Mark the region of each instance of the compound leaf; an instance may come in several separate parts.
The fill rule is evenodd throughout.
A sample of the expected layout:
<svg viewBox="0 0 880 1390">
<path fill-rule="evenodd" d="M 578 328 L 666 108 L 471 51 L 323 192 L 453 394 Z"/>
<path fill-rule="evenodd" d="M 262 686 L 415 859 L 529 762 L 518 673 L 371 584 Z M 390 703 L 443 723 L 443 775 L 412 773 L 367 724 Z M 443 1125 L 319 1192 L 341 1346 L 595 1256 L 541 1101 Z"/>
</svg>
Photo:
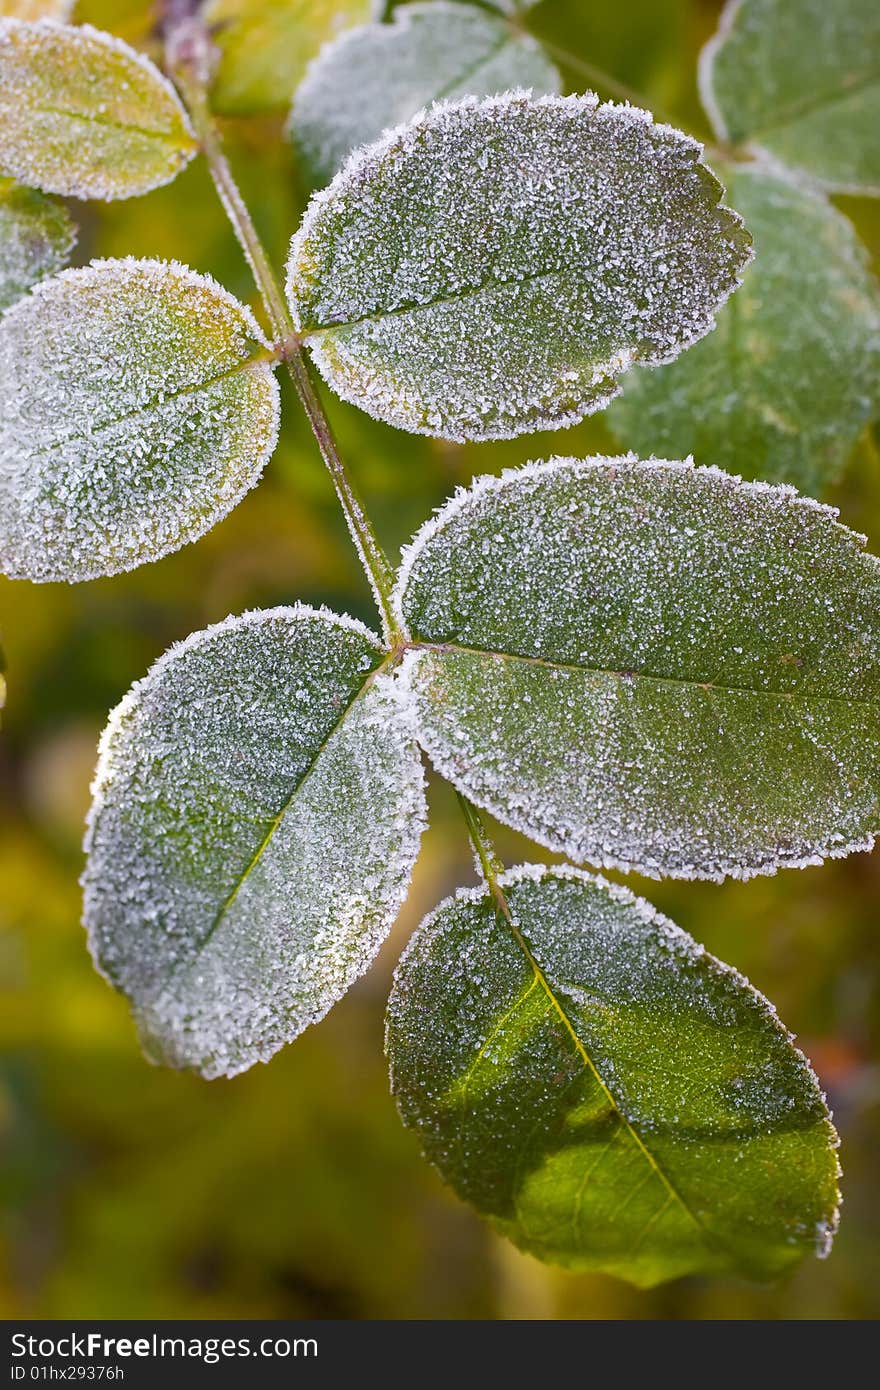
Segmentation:
<svg viewBox="0 0 880 1390">
<path fill-rule="evenodd" d="M 421 767 L 387 679 L 375 673 L 384 655 L 376 639 L 358 623 L 300 606 L 244 615 L 200 632 L 166 653 L 114 712 L 102 740 L 88 835 L 84 914 L 95 963 L 131 1001 L 145 1049 L 153 1059 L 213 1076 L 234 1074 L 269 1056 L 324 1014 L 372 962 L 402 902 L 418 848 L 424 813 Z"/>
<path fill-rule="evenodd" d="M 838 476 L 863 426 L 880 411 L 880 290 L 868 267 L 868 257 L 850 222 L 821 196 L 758 167 L 716 167 L 731 201 L 744 218 L 755 239 L 756 260 L 747 268 L 740 291 L 719 311 L 716 330 L 672 364 L 626 377 L 622 396 L 611 405 L 607 421 L 625 446 L 642 453 L 679 458 L 693 453 L 698 462 L 713 463 L 729 471 L 792 483 L 810 494 L 817 494 Z"/>
<path fill-rule="evenodd" d="M 880 7 L 871 0 L 728 0 L 717 33 L 700 55 L 700 84 L 703 103 L 721 139 L 747 144 L 831 190 L 880 196 Z"/>
<path fill-rule="evenodd" d="M 278 390 L 261 331 L 249 310 L 211 280 L 178 265 L 151 261 L 100 261 L 44 281 L 0 319 L 0 570 L 14 578 L 78 581 L 118 573 L 159 557 L 202 535 L 231 510 L 258 479 L 278 436 Z"/>
<path fill-rule="evenodd" d="M 208 0 L 203 8 L 204 18 L 213 30 L 221 55 L 212 94 L 213 105 L 218 112 L 229 115 L 247 115 L 287 108 L 308 64 L 324 44 L 348 28 L 371 19 L 373 8 L 371 0 Z"/>
<path fill-rule="evenodd" d="M 394 602 L 415 645 L 405 668 L 420 740 L 439 771 L 479 805 L 535 840 L 578 861 L 683 877 L 746 877 L 871 847 L 880 818 L 880 561 L 862 551 L 863 539 L 836 523 L 836 513 L 781 486 L 743 482 L 719 471 L 676 462 L 557 459 L 478 481 L 423 528 L 405 557 Z"/>
<path fill-rule="evenodd" d="M 353 148 L 375 140 L 387 129 L 406 121 L 435 99 L 503 92 L 511 88 L 529 88 L 539 93 L 560 91 L 560 77 L 535 40 L 512 29 L 503 19 L 464 4 L 437 0 L 410 5 L 394 13 L 393 23 L 363 26 L 348 32 L 323 49 L 311 65 L 294 98 L 289 126 L 301 160 L 315 187 L 327 183 Z"/>
<path fill-rule="evenodd" d="M 779 1275 L 809 1253 L 826 1254 L 837 1222 L 836 1138 L 815 1076 L 766 1001 L 739 974 L 716 960 L 647 903 L 623 889 L 575 870 L 524 866 L 500 878 L 511 920 L 507 921 L 486 890 L 462 890 L 424 921 L 401 959 L 389 1005 L 388 1038 L 392 1085 L 404 1122 L 417 1131 L 428 1156 L 454 1188 L 518 1246 L 547 1261 L 618 1275 L 642 1286 L 692 1273 L 728 1273 L 763 1280 Z"/>
<path fill-rule="evenodd" d="M 0 18 L 0 173 L 53 194 L 110 200 L 138 195 L 171 181 L 196 152 L 197 144 L 187 117 L 171 85 L 152 63 L 119 39 L 87 26 L 71 27 L 47 21 L 32 23 Z"/>
<path fill-rule="evenodd" d="M 439 104 L 350 159 L 328 188 L 313 199 L 290 253 L 288 290 L 292 311 L 323 375 L 338 394 L 395 426 L 454 440 L 499 438 L 572 423 L 606 404 L 617 391 L 616 379 L 630 364 L 666 361 L 707 332 L 748 258 L 748 236 L 736 215 L 719 206 L 720 186 L 700 160 L 696 142 L 632 108 L 598 104 L 597 98 L 509 95 Z"/>
<path fill-rule="evenodd" d="M 33 284 L 65 266 L 76 242 L 76 229 L 65 208 L 37 192 L 16 185 L 10 181 L 0 180 L 0 313 L 22 297 Z"/>
</svg>

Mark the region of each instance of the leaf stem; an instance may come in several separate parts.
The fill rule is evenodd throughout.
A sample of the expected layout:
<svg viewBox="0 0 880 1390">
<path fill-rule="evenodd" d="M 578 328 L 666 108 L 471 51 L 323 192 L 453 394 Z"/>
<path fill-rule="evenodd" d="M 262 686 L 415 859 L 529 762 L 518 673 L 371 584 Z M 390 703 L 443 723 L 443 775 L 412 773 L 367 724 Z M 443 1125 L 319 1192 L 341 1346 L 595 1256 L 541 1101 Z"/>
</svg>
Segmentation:
<svg viewBox="0 0 880 1390">
<path fill-rule="evenodd" d="M 277 357 L 283 361 L 302 405 L 337 494 L 355 546 L 379 607 L 386 641 L 393 647 L 400 645 L 402 634 L 391 604 L 394 573 L 355 486 L 342 459 L 318 393 L 314 370 L 306 355 L 270 261 L 232 173 L 208 99 L 210 76 L 216 50 L 201 20 L 197 16 L 175 21 L 167 17 L 165 32 L 166 63 L 190 115 L 217 192 L 255 279 L 277 346 Z"/>
<path fill-rule="evenodd" d="M 504 866 L 484 825 L 479 811 L 460 791 L 455 792 L 465 820 L 475 853 L 487 885 L 505 919 L 512 925 L 508 903 L 498 880 L 504 870 Z"/>
</svg>

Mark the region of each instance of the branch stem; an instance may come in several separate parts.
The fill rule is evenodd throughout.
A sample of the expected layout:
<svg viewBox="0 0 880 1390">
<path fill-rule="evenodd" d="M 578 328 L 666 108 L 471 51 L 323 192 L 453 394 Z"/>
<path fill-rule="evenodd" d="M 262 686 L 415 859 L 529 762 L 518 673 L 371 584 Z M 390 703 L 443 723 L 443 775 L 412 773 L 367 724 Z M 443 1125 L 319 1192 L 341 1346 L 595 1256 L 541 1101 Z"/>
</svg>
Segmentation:
<svg viewBox="0 0 880 1390">
<path fill-rule="evenodd" d="M 215 49 L 198 16 L 172 22 L 166 11 L 166 63 L 190 115 L 217 192 L 251 270 L 276 342 L 277 357 L 284 363 L 299 398 L 332 481 L 354 543 L 380 612 L 386 641 L 393 647 L 399 646 L 403 638 L 390 601 L 395 575 L 341 456 L 317 388 L 314 370 L 306 355 L 274 270 L 231 170 L 207 96 Z"/>
</svg>

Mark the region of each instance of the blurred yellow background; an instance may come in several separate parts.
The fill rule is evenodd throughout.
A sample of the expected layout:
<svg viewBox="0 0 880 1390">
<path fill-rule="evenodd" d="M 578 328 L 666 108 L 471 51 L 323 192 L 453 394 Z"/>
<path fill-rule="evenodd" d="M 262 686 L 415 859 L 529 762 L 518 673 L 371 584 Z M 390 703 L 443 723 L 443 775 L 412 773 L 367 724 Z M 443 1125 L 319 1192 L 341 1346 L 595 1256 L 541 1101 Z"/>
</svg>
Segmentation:
<svg viewBox="0 0 880 1390">
<path fill-rule="evenodd" d="M 302 599 L 373 621 L 370 597 L 293 393 L 282 383 L 286 418 L 281 443 L 260 487 L 202 542 L 132 575 L 71 587 L 0 581 L 0 626 L 9 687 L 0 745 L 0 1315 L 8 1317 L 663 1318 L 872 1318 L 880 1315 L 880 1211 L 876 1180 L 880 1135 L 878 853 L 741 885 L 631 884 L 770 996 L 819 1071 L 841 1131 L 845 1202 L 841 1232 L 829 1261 L 806 1265 L 780 1288 L 688 1279 L 645 1294 L 611 1279 L 554 1272 L 506 1245 L 446 1190 L 399 1123 L 389 1095 L 383 1053 L 383 1007 L 396 957 L 421 915 L 474 874 L 466 834 L 448 787 L 431 781 L 432 819 L 409 903 L 376 965 L 329 1017 L 268 1064 L 234 1080 L 212 1082 L 152 1068 L 141 1059 L 126 1004 L 93 972 L 79 922 L 80 843 L 96 741 L 109 709 L 171 642 L 232 612 Z M 329 405 L 341 445 L 391 555 L 457 484 L 533 457 L 617 451 L 601 417 L 565 433 L 461 448 L 397 433 L 333 401 Z M 547 0 L 533 12 L 533 29 L 645 94 L 649 103 L 699 135 L 709 135 L 696 96 L 695 57 L 718 20 L 716 0 L 636 0 L 615 7 L 583 0 Z M 76 260 L 130 254 L 180 258 L 253 303 L 249 275 L 199 162 L 170 187 L 131 202 L 73 207 L 82 232 Z M 278 121 L 228 125 L 233 163 L 277 265 L 281 266 L 303 202 Z M 875 441 L 864 439 L 832 501 L 880 549 L 880 458 Z M 76 15 L 148 44 L 149 5 L 83 0 Z M 880 247 L 878 206 L 840 199 L 876 257 Z M 498 845 L 510 863 L 552 857 L 499 829 Z"/>
</svg>

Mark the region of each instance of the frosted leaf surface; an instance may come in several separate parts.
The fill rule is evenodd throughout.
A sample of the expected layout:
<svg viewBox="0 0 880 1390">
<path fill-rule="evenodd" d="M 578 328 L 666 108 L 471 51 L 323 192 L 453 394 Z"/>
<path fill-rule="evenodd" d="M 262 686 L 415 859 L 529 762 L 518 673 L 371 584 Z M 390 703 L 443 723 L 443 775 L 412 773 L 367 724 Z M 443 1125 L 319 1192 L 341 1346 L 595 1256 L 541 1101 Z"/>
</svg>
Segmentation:
<svg viewBox="0 0 880 1390">
<path fill-rule="evenodd" d="M 838 476 L 863 426 L 880 412 L 880 291 L 851 223 L 820 195 L 757 167 L 716 167 L 731 201 L 742 214 L 755 239 L 756 261 L 746 269 L 741 289 L 719 313 L 716 330 L 673 364 L 627 376 L 622 396 L 611 405 L 607 421 L 624 445 L 641 453 L 680 457 L 693 454 L 699 463 L 713 463 L 729 471 L 792 483 L 815 495 Z"/>
<path fill-rule="evenodd" d="M 168 651 L 114 712 L 102 739 L 88 834 L 84 913 L 92 953 L 101 971 L 130 999 L 147 1054 L 173 1066 L 195 1068 L 208 1077 L 234 1074 L 271 1055 L 325 1013 L 371 963 L 393 922 L 409 882 L 425 816 L 419 758 L 386 676 L 367 681 L 384 656 L 375 637 L 353 621 L 299 606 L 245 615 L 200 632 Z"/>
<path fill-rule="evenodd" d="M 880 561 L 862 550 L 863 539 L 836 523 L 836 514 L 782 486 L 743 482 L 720 471 L 682 463 L 557 459 L 475 482 L 423 528 L 405 556 L 395 601 L 414 642 L 427 647 L 409 654 L 406 669 L 420 740 L 439 771 L 475 802 L 536 841 L 579 861 L 684 877 L 749 876 L 870 847 L 880 821 Z"/>
<path fill-rule="evenodd" d="M 641 898 L 576 870 L 523 866 L 501 877 L 516 935 L 485 890 L 462 890 L 426 919 L 403 954 L 389 1003 L 388 1042 L 393 1090 L 404 1122 L 417 1131 L 428 1157 L 457 1191 L 521 1248 L 549 1262 L 612 1274 L 644 1287 L 692 1273 L 730 1273 L 761 1280 L 778 1276 L 808 1254 L 826 1254 L 837 1222 L 836 1139 L 816 1078 L 767 1002 L 737 973 L 713 958 Z"/>
<path fill-rule="evenodd" d="M 831 190 L 880 196 L 880 6 L 873 0 L 735 0 L 728 0 L 717 32 L 700 56 L 700 87 L 703 103 L 720 138 L 736 143 L 744 143 Z"/>
<path fill-rule="evenodd" d="M 76 243 L 76 230 L 65 208 L 36 192 L 0 179 L 0 313 L 24 295 L 37 281 L 62 268 L 66 263 Z"/>
<path fill-rule="evenodd" d="M 367 25 L 350 31 L 321 51 L 296 93 L 289 126 L 301 160 L 315 187 L 327 183 L 354 147 L 371 142 L 388 129 L 408 120 L 434 99 L 499 93 L 511 88 L 529 88 L 537 92 L 558 92 L 561 86 L 559 75 L 535 39 L 511 29 L 504 20 L 464 4 L 439 1 L 409 5 L 395 12 L 392 23 Z"/>
<path fill-rule="evenodd" d="M 372 0 L 208 0 L 203 7 L 204 18 L 213 31 L 221 55 L 212 94 L 214 109 L 226 115 L 245 115 L 287 109 L 308 64 L 324 44 L 352 26 L 365 23 L 374 16 Z"/>
<path fill-rule="evenodd" d="M 152 63 L 119 39 L 86 26 L 71 27 L 47 21 L 32 23 L 0 18 L 0 173 L 54 194 L 108 200 L 134 196 L 171 181 L 198 149 L 187 117 L 171 85 Z"/>
<path fill-rule="evenodd" d="M 252 313 L 212 280 L 175 263 L 130 260 L 100 261 L 44 281 L 0 319 L 0 571 L 18 579 L 78 581 L 118 573 L 159 557 L 202 535 L 231 510 L 258 479 L 277 439 L 278 389 L 269 363 L 259 359 L 267 347 Z"/>
<path fill-rule="evenodd" d="M 64 23 L 70 19 L 74 6 L 75 0 L 0 0 L 0 18 L 10 17 L 25 21 L 34 21 L 42 19 L 49 19 Z"/>
<path fill-rule="evenodd" d="M 595 96 L 530 98 L 525 92 L 439 104 L 351 158 L 326 190 L 314 197 L 290 251 L 288 290 L 292 312 L 324 377 L 339 395 L 397 427 L 454 440 L 499 438 L 570 424 L 606 404 L 617 391 L 616 379 L 629 365 L 669 360 L 712 327 L 714 312 L 733 289 L 748 255 L 748 235 L 736 215 L 719 206 L 720 184 L 699 160 L 699 145 L 634 108 L 599 104 Z"/>
</svg>

